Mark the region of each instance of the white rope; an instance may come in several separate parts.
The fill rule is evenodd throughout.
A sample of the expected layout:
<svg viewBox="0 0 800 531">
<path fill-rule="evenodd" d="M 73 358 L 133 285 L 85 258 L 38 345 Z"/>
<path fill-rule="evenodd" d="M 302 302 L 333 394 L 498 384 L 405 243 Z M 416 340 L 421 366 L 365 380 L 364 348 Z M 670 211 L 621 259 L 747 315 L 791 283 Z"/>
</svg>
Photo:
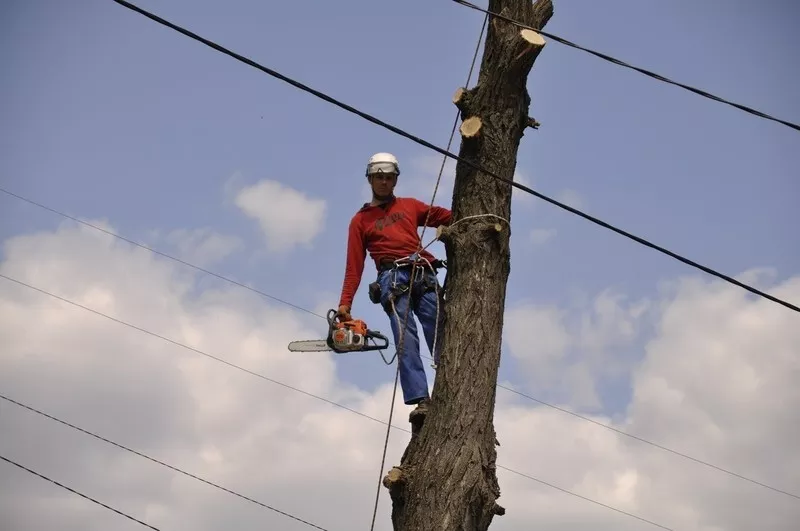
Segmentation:
<svg viewBox="0 0 800 531">
<path fill-rule="evenodd" d="M 467 216 L 458 220 L 450 225 L 450 227 L 454 226 L 463 221 L 469 219 L 484 217 L 493 217 L 505 222 L 506 224 L 510 225 L 509 221 L 501 216 L 494 214 L 479 214 L 475 215 Z"/>
<path fill-rule="evenodd" d="M 449 225 L 450 228 L 454 227 L 454 226 L 463 221 L 470 219 L 485 217 L 493 217 L 498 219 L 504 222 L 510 226 L 510 222 L 506 219 L 501 216 L 494 214 L 476 214 L 478 215 L 473 215 L 462 218 Z M 422 248 L 422 250 L 426 250 L 429 246 L 438 241 L 438 237 L 434 237 L 429 243 Z"/>
</svg>

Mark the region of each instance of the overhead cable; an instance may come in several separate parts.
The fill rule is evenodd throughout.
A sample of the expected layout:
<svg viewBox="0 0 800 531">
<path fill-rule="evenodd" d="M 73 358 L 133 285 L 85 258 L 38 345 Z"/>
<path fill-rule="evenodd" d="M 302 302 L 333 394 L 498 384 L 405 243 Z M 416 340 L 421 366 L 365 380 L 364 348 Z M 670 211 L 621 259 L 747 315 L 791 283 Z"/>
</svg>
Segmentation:
<svg viewBox="0 0 800 531">
<path fill-rule="evenodd" d="M 794 498 L 800 500 L 800 495 L 777 488 L 729 470 L 662 445 L 590 418 L 567 409 L 541 400 L 534 397 L 508 387 L 497 385 L 500 387 L 525 398 L 564 413 L 568 414 L 577 418 L 607 429 L 616 433 L 633 439 L 678 456 L 746 481 L 771 490 Z"/>
<path fill-rule="evenodd" d="M 172 256 L 103 228 L 47 206 L 25 197 L 19 195 L 4 188 L 0 187 L 0 191 L 8 195 L 81 224 L 119 239 L 146 250 L 177 262 L 204 273 L 251 291 L 309 314 L 325 319 L 325 316 L 319 314 L 307 309 L 293 304 L 287 301 L 226 277 L 176 257 Z"/>
<path fill-rule="evenodd" d="M 684 263 L 788 308 L 800 313 L 800 307 L 780 299 L 722 273 L 718 272 L 644 239 L 554 199 L 512 180 L 498 175 L 472 162 L 400 129 L 314 89 L 238 54 L 144 10 L 124 0 L 112 0 L 115 2 L 202 43 L 212 48 L 320 98 L 413 141 L 465 164 L 472 168 L 498 180 L 502 181 L 583 218 L 669 256 Z"/>
<path fill-rule="evenodd" d="M 146 527 L 156 531 L 160 531 L 159 529 L 148 524 L 119 510 L 112 507 L 73 489 L 61 483 L 35 471 L 10 459 L 0 455 L 0 459 L 54 484 L 94 503 L 102 506 L 124 517 L 134 521 Z"/>
<path fill-rule="evenodd" d="M 371 416 L 325 398 L 292 386 L 237 365 L 233 363 L 190 346 L 116 318 L 94 309 L 34 286 L 0 273 L 0 277 L 57 299 L 123 325 L 186 349 L 252 375 L 270 382 L 276 384 L 347 410 L 364 417 L 385 425 L 383 421 Z"/>
<path fill-rule="evenodd" d="M 537 482 L 544 485 L 592 503 L 621 513 L 625 515 L 642 521 L 657 527 L 670 531 L 674 531 L 673 529 L 636 515 L 616 508 L 587 497 L 567 490 L 529 475 L 497 465 L 497 468 L 501 468 L 520 476 Z"/>
<path fill-rule="evenodd" d="M 273 508 L 248 497 L 182 470 L 98 435 L 25 404 L 0 394 L 0 398 L 69 427 L 144 458 L 227 492 L 299 521 L 312 527 L 326 531 L 325 529 L 289 514 Z M 615 511 L 621 512 L 626 515 L 646 522 L 664 529 L 672 530 L 659 524 L 613 507 L 567 490 L 529 475 L 517 471 L 503 466 L 497 467 L 568 494 Z"/>
<path fill-rule="evenodd" d="M 522 23 L 504 15 L 482 8 L 464 0 L 451 0 L 457 3 L 470 8 L 493 16 L 511 23 L 521 28 L 531 30 L 562 44 L 581 50 L 617 65 L 637 71 L 647 76 L 669 84 L 677 86 L 704 97 L 733 107 L 756 116 L 782 124 L 796 130 L 800 131 L 800 125 L 781 119 L 772 116 L 744 105 L 732 102 L 699 89 L 675 81 L 653 72 L 630 64 L 605 54 L 589 49 L 547 32 Z"/>
<path fill-rule="evenodd" d="M 0 277 L 15 283 L 95 314 L 122 325 L 157 338 L 229 366 L 236 369 L 270 382 L 341 408 L 384 425 L 387 424 L 377 418 L 320 396 L 255 372 L 191 346 L 114 317 L 94 309 L 19 280 L 0 273 Z M 396 426 L 397 429 L 404 429 Z"/>
<path fill-rule="evenodd" d="M 182 474 L 229 493 L 265 508 L 300 522 L 314 528 L 324 531 L 329 531 L 324 528 L 309 522 L 301 518 L 275 508 L 251 498 L 190 473 L 184 471 L 176 467 L 115 442 L 46 413 L 35 408 L 0 394 L 0 398 L 21 407 L 57 422 L 126 451 L 144 458 Z"/>
<path fill-rule="evenodd" d="M 498 383 L 496 387 L 509 391 L 527 399 L 615 432 L 676 455 L 717 470 L 738 478 L 783 494 L 799 499 L 800 496 L 771 486 L 729 470 L 651 441 L 579 414 L 575 412 L 539 399 Z M 326 317 L 294 304 L 228 278 L 220 274 L 212 272 L 163 252 L 151 248 L 116 233 L 112 232 L 29 199 L 0 188 L 0 190 L 14 197 L 102 232 L 167 258 L 196 269 L 237 286 L 242 287 L 291 307 L 316 316 L 326 320 Z M 373 417 L 367 417 L 378 422 L 385 423 Z M 421 355 L 427 359 L 434 360 L 430 356 Z M 396 426 L 391 426 L 396 429 L 403 429 Z"/>
<path fill-rule="evenodd" d="M 301 393 L 308 395 L 361 416 L 375 421 L 386 426 L 387 423 L 336 402 L 302 390 L 253 372 L 187 345 L 160 335 L 143 328 L 131 324 L 52 293 L 0 273 L 0 277 L 16 283 L 96 314 L 123 325 L 153 336 L 220 362 L 232 367 Z M 518 472 L 511 468 L 497 466 L 506 470 L 537 481 L 534 477 Z M 610 506 L 605 507 L 629 516 L 635 516 Z M 404 428 L 392 426 L 411 435 L 410 430 Z M 558 487 L 553 488 L 572 494 L 569 490 Z M 552 487 L 549 483 L 539 481 L 541 483 Z M 581 498 L 585 498 L 581 495 L 573 494 Z"/>
</svg>

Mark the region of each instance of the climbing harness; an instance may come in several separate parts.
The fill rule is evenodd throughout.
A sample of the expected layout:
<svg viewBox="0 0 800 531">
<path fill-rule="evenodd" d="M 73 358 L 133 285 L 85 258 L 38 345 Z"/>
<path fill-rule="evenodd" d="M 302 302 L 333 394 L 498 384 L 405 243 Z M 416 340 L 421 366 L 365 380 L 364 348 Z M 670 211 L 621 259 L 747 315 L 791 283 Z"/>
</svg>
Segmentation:
<svg viewBox="0 0 800 531">
<path fill-rule="evenodd" d="M 433 354 L 435 353 L 438 342 L 438 338 L 441 294 L 436 276 L 438 268 L 447 268 L 445 260 L 436 260 L 432 262 L 416 253 L 412 255 L 391 261 L 392 265 L 388 270 L 389 280 L 387 303 L 395 319 L 400 323 L 400 318 L 396 309 L 395 301 L 408 292 L 410 298 L 414 296 L 412 282 L 419 273 L 422 290 L 420 296 L 435 290 L 436 294 L 436 313 L 435 320 L 437 324 L 434 328 Z M 373 303 L 377 304 L 381 302 L 381 291 L 380 282 L 376 281 L 370 285 L 370 298 Z M 398 274 L 401 269 L 406 267 L 411 268 L 408 282 L 398 281 Z M 391 364 L 397 355 L 397 351 L 392 358 L 387 364 Z M 434 369 L 438 368 L 435 361 L 430 365 Z M 388 269 L 382 269 L 378 275 L 386 273 Z M 425 265 L 429 269 L 431 274 L 426 274 Z M 410 299 L 409 305 L 414 302 Z M 403 330 L 401 336 L 405 335 Z"/>
</svg>

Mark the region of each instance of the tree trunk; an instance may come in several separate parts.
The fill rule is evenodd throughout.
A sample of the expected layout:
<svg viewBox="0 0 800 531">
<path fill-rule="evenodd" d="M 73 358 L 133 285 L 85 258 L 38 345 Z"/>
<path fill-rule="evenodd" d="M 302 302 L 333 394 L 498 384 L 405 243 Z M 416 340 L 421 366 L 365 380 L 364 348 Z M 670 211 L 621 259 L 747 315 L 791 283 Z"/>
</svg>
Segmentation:
<svg viewBox="0 0 800 531">
<path fill-rule="evenodd" d="M 436 375 L 429 411 L 422 427 L 413 426 L 414 434 L 399 464 L 383 478 L 393 503 L 392 519 L 395 530 L 410 531 L 437 530 L 482 531 L 488 528 L 494 516 L 506 512 L 496 501 L 500 494 L 495 465 L 497 441 L 493 423 L 497 374 L 499 365 L 507 278 L 510 271 L 510 220 L 511 186 L 458 162 L 453 197 L 454 224 L 442 231 L 440 236 L 446 247 L 448 264 L 445 320 L 441 339 L 443 351 Z M 513 179 L 519 143 L 526 127 L 539 125 L 527 116 L 530 99 L 526 90 L 527 76 L 544 44 L 542 36 L 491 15 L 478 82 L 472 90 L 459 89 L 453 99 L 462 116 L 460 156 L 502 177 Z M 541 30 L 553 14 L 552 0 L 490 0 L 488 9 Z"/>
</svg>

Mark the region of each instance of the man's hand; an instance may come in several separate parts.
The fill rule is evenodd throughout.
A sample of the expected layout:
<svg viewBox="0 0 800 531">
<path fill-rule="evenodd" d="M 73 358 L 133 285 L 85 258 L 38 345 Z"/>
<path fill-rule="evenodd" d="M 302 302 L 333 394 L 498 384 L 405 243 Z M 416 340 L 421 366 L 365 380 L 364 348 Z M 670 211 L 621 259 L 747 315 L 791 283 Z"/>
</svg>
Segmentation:
<svg viewBox="0 0 800 531">
<path fill-rule="evenodd" d="M 338 309 L 336 316 L 342 321 L 348 321 L 353 319 L 350 313 L 350 307 L 346 305 L 341 305 Z"/>
</svg>

